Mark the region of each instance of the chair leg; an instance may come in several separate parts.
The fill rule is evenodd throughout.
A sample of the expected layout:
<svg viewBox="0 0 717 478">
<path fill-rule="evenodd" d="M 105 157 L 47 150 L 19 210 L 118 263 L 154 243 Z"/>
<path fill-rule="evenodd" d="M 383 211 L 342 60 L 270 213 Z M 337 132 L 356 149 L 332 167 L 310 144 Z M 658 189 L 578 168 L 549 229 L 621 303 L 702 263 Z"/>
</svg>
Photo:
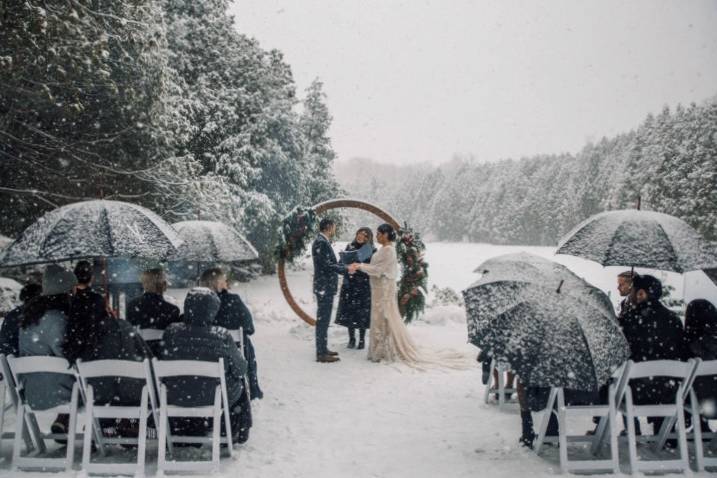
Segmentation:
<svg viewBox="0 0 717 478">
<path fill-rule="evenodd" d="M 620 474 L 619 461 L 618 424 L 614 394 L 611 393 L 609 397 L 608 426 L 610 437 L 610 442 L 611 456 L 614 474 Z"/>
<path fill-rule="evenodd" d="M 678 435 L 678 439 L 680 450 L 680 456 L 683 466 L 683 470 L 689 470 L 689 459 L 686 434 L 686 427 L 684 413 L 684 408 L 682 399 L 679 399 L 677 405 L 677 417 Z M 700 427 L 699 419 L 695 425 L 697 427 Z"/>
<path fill-rule="evenodd" d="M 221 394 L 223 403 L 223 414 L 225 426 L 226 434 L 226 441 L 228 454 L 229 458 L 233 456 L 233 444 L 232 435 L 233 431 L 231 427 L 230 410 L 228 401 L 228 397 L 224 394 L 223 389 Z"/>
<path fill-rule="evenodd" d="M 91 462 L 91 447 L 95 423 L 93 415 L 94 413 L 94 402 L 93 389 L 89 386 L 87 392 L 85 410 L 85 427 L 83 437 L 83 444 L 82 465 L 84 470 L 87 470 Z"/>
<path fill-rule="evenodd" d="M 12 458 L 11 471 L 17 471 L 18 462 L 21 455 L 22 438 L 25 425 L 25 406 L 21 403 L 17 406 L 16 421 L 16 425 Z"/>
<path fill-rule="evenodd" d="M 43 435 L 37 422 L 35 414 L 31 410 L 26 410 L 25 416 L 27 428 L 28 432 L 34 443 L 39 453 L 46 453 L 47 451 Z"/>
<path fill-rule="evenodd" d="M 638 470 L 638 464 L 634 418 L 632 407 L 632 396 L 630 388 L 626 389 L 625 408 L 627 417 L 628 439 L 628 446 L 630 469 L 630 474 L 635 474 Z"/>
<path fill-rule="evenodd" d="M 564 390 L 560 387 L 557 394 L 557 411 L 559 431 L 559 452 L 561 468 L 562 473 L 568 473 L 568 447 L 567 440 L 566 419 L 566 415 L 564 395 Z"/>
<path fill-rule="evenodd" d="M 158 425 L 158 468 L 159 472 L 164 472 L 166 462 L 167 442 L 167 431 L 169 426 L 169 422 L 167 414 L 166 392 L 163 386 L 160 392 L 161 397 L 160 400 L 160 408 L 159 413 L 160 417 L 160 421 Z"/>
<path fill-rule="evenodd" d="M 75 437 L 77 427 L 78 403 L 78 383 L 74 384 L 71 397 L 69 423 L 67 435 L 66 471 L 71 471 L 74 460 Z"/>
<path fill-rule="evenodd" d="M 691 415 L 692 419 L 695 453 L 697 471 L 704 471 L 705 467 L 704 460 L 704 446 L 702 442 L 702 433 L 700 421 L 701 417 L 699 409 L 699 403 L 695 393 L 692 389 L 690 392 Z"/>
<path fill-rule="evenodd" d="M 498 369 L 498 401 L 499 409 L 503 410 L 505 403 L 504 391 L 505 389 L 505 380 L 504 373 Z"/>
<path fill-rule="evenodd" d="M 547 404 L 545 410 L 542 415 L 538 433 L 538 438 L 535 446 L 535 450 L 536 454 L 540 453 L 545 437 L 547 430 L 548 425 L 551 415 L 553 412 L 554 403 L 556 399 L 557 395 L 557 388 L 552 388 L 550 392 Z"/>
<path fill-rule="evenodd" d="M 221 388 L 217 387 L 215 394 L 215 396 L 212 436 L 212 461 L 215 472 L 218 472 L 220 459 L 220 445 L 221 439 L 220 435 L 221 429 Z"/>
<path fill-rule="evenodd" d="M 143 389 L 140 406 L 139 429 L 137 455 L 137 470 L 135 475 L 138 478 L 144 477 L 144 473 L 146 454 L 147 426 L 148 416 L 147 407 L 148 409 L 148 391 L 146 385 Z"/>
</svg>

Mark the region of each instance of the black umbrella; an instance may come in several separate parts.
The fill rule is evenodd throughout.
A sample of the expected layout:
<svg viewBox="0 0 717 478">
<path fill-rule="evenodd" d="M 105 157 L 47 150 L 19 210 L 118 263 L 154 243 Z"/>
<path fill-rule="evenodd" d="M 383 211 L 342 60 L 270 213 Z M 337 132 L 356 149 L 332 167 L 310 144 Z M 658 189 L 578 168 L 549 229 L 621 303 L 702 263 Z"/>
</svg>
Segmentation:
<svg viewBox="0 0 717 478">
<path fill-rule="evenodd" d="M 617 367 L 629 357 L 629 349 L 606 296 L 602 292 L 586 283 L 565 268 L 549 261 L 531 256 L 523 269 L 527 274 L 520 274 L 519 262 L 514 255 L 503 261 L 498 258 L 483 264 L 480 268 L 486 271 L 483 278 L 463 292 L 467 310 L 469 339 L 476 345 L 500 361 L 506 361 L 528 386 L 560 386 L 577 390 L 593 391 L 606 382 Z"/>
<path fill-rule="evenodd" d="M 681 273 L 700 269 L 717 268 L 717 256 L 707 242 L 703 240 L 699 233 L 681 219 L 658 212 L 638 210 L 618 210 L 600 213 L 589 218 L 578 225 L 560 241 L 556 254 L 567 254 L 595 261 L 604 266 L 627 266 L 642 267 Z"/>
</svg>

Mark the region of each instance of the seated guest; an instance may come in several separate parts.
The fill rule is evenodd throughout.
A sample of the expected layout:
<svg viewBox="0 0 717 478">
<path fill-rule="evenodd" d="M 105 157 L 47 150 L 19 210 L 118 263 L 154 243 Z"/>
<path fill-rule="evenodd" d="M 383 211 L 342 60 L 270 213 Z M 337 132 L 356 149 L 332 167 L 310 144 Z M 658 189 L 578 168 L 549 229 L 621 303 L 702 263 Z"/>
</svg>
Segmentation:
<svg viewBox="0 0 717 478">
<path fill-rule="evenodd" d="M 141 361 L 152 356 L 148 347 L 127 321 L 116 318 L 108 312 L 103 296 L 91 290 L 93 275 L 93 267 L 88 261 L 80 261 L 74 269 L 78 282 L 75 293 L 72 299 L 67 321 L 66 335 L 63 344 L 64 355 L 72 364 L 78 359 L 87 361 L 113 359 L 120 360 Z M 140 404 L 142 380 L 111 378 L 109 379 L 91 379 L 90 383 L 93 387 L 96 404 L 105 404 L 133 406 Z"/>
<path fill-rule="evenodd" d="M 226 274 L 221 268 L 212 268 L 203 272 L 200 279 L 201 285 L 210 289 L 217 293 L 221 301 L 221 305 L 215 321 L 215 325 L 231 330 L 236 330 L 241 327 L 243 331 L 243 346 L 240 342 L 238 346 L 243 349 L 244 356 L 248 363 L 248 375 L 251 399 L 260 399 L 264 397 L 258 383 L 257 366 L 255 351 L 250 337 L 255 331 L 252 314 L 239 295 L 230 292 Z"/>
<path fill-rule="evenodd" d="M 690 357 L 699 358 L 704 361 L 717 360 L 717 308 L 710 302 L 704 299 L 696 299 L 689 303 L 686 310 L 685 329 L 685 334 Z M 698 399 L 702 407 L 702 413 L 711 417 L 717 416 L 714 405 L 717 401 L 717 375 L 697 378 L 693 386 Z M 706 420 L 703 416 L 702 421 L 702 428 L 705 432 L 710 430 Z"/>
<path fill-rule="evenodd" d="M 164 332 L 161 360 L 193 360 L 217 362 L 221 357 L 224 361 L 225 373 L 233 438 L 234 442 L 243 443 L 248 439 L 251 422 L 251 414 L 249 402 L 244 391 L 243 378 L 247 370 L 247 363 L 234 343 L 231 336 L 226 329 L 213 325 L 217 314 L 221 306 L 221 301 L 211 289 L 198 287 L 190 290 L 185 300 L 183 323 L 170 325 Z M 213 380 L 190 376 L 165 379 L 168 402 L 175 405 L 190 407 L 210 405 L 214 403 L 214 392 L 217 384 Z M 205 435 L 211 427 L 205 418 L 173 418 L 170 423 L 172 432 L 181 435 Z"/>
<path fill-rule="evenodd" d="M 180 312 L 178 307 L 166 301 L 163 295 L 166 291 L 168 285 L 165 273 L 162 269 L 150 269 L 142 273 L 141 280 L 144 291 L 143 295 L 132 300 L 127 307 L 127 319 L 129 323 L 141 329 L 166 329 L 169 325 L 180 321 Z M 161 345 L 159 339 L 147 342 L 154 355 L 159 357 Z"/>
<path fill-rule="evenodd" d="M 620 320 L 629 310 L 632 306 L 631 299 L 631 294 L 633 278 L 638 274 L 632 271 L 624 271 L 617 276 L 617 288 L 619 295 L 622 299 L 619 306 L 618 316 Z"/>
<path fill-rule="evenodd" d="M 65 357 L 63 347 L 71 301 L 71 293 L 77 281 L 74 274 L 57 265 L 52 264 L 47 266 L 42 278 L 42 295 L 30 300 L 25 306 L 21 321 L 19 337 L 19 356 L 44 356 Z M 27 401 L 34 409 L 45 410 L 69 402 L 75 379 L 68 375 L 34 373 L 20 378 L 23 382 Z M 66 433 L 69 422 L 69 415 L 60 414 L 52 425 L 52 433 Z"/>
<path fill-rule="evenodd" d="M 688 355 L 686 347 L 683 327 L 679 317 L 660 302 L 662 294 L 662 284 L 658 279 L 650 275 L 640 275 L 634 277 L 632 286 L 631 299 L 632 306 L 619 321 L 630 348 L 630 359 L 636 362 L 656 360 L 686 360 Z M 673 380 L 665 378 L 647 378 L 632 381 L 633 399 L 636 404 L 663 403 L 670 403 L 674 401 L 677 385 Z M 649 417 L 648 422 L 652 423 L 654 433 L 658 432 L 663 420 L 659 417 Z"/>
<path fill-rule="evenodd" d="M 22 304 L 10 311 L 5 317 L 0 328 L 0 354 L 17 356 L 19 352 L 19 332 L 23 311 L 27 302 L 40 295 L 42 291 L 42 287 L 38 284 L 31 283 L 24 286 L 20 291 L 19 298 Z"/>
</svg>

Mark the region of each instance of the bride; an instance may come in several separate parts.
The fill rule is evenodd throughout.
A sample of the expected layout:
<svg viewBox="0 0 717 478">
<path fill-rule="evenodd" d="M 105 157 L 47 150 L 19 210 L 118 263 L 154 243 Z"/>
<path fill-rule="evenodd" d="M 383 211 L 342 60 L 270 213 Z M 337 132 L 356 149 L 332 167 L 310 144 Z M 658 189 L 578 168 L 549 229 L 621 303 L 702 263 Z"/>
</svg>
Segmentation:
<svg viewBox="0 0 717 478">
<path fill-rule="evenodd" d="M 397 295 L 398 261 L 394 243 L 397 234 L 390 224 L 383 224 L 377 228 L 376 241 L 383 247 L 373 255 L 369 264 L 356 263 L 349 266 L 349 272 L 361 271 L 369 275 L 371 288 L 371 317 L 370 340 L 368 351 L 368 359 L 374 362 L 399 360 L 410 365 L 430 365 L 447 366 L 453 368 L 465 368 L 466 364 L 463 355 L 456 353 L 438 353 L 419 349 L 411 337 L 403 321 L 398 308 Z"/>
</svg>

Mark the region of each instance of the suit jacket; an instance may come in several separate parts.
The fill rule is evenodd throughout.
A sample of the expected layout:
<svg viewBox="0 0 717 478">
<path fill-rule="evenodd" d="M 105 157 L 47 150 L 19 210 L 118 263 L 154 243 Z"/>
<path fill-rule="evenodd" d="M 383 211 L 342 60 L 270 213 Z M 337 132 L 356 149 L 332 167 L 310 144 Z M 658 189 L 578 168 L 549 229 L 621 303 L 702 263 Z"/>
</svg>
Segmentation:
<svg viewBox="0 0 717 478">
<path fill-rule="evenodd" d="M 313 285 L 313 290 L 314 294 L 320 297 L 332 297 L 337 294 L 338 286 L 338 275 L 348 271 L 345 265 L 338 263 L 336 256 L 329 240 L 320 233 L 312 244 L 312 254 L 314 270 Z"/>
</svg>

